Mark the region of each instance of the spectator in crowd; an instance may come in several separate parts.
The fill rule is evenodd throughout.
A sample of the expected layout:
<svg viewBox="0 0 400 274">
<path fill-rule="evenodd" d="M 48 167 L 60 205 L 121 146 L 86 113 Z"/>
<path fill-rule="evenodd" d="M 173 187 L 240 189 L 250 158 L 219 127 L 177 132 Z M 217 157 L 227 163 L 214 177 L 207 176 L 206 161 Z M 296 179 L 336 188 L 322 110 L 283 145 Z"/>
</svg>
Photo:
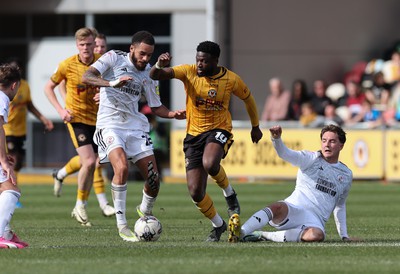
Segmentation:
<svg viewBox="0 0 400 274">
<path fill-rule="evenodd" d="M 289 91 L 285 90 L 280 79 L 278 78 L 272 78 L 269 82 L 270 95 L 266 99 L 264 107 L 261 118 L 262 121 L 281 121 L 287 119 L 288 108 L 291 96 Z"/>
<path fill-rule="evenodd" d="M 289 103 L 287 116 L 287 120 L 294 120 L 298 121 L 300 119 L 301 111 L 301 105 L 309 100 L 309 97 L 306 83 L 304 80 L 298 79 L 293 82 L 292 86 L 291 95 L 291 99 Z"/>
<path fill-rule="evenodd" d="M 373 110 L 372 103 L 367 99 L 363 101 L 362 106 L 360 113 L 359 113 L 347 121 L 346 121 L 345 125 L 351 127 L 358 127 L 371 129 L 382 125 L 383 124 L 382 113 L 374 108 Z"/>
<path fill-rule="evenodd" d="M 366 98 L 365 94 L 358 83 L 352 80 L 348 80 L 346 84 L 346 91 L 345 95 L 338 100 L 338 106 L 346 108 L 348 113 L 348 117 L 345 117 L 345 121 L 355 116 L 359 113 L 361 112 L 363 102 Z"/>
<path fill-rule="evenodd" d="M 390 92 L 391 86 L 385 82 L 383 73 L 381 72 L 376 72 L 373 77 L 373 81 L 371 87 L 367 88 L 365 91 L 366 98 L 373 104 L 387 106 L 388 102 L 389 102 Z"/>
<path fill-rule="evenodd" d="M 322 124 L 318 125 L 319 126 L 323 126 L 332 124 L 337 126 L 341 126 L 344 122 L 342 118 L 336 113 L 336 109 L 337 109 L 335 104 L 330 104 L 325 107 L 325 111 L 324 120 Z"/>
<path fill-rule="evenodd" d="M 326 94 L 326 85 L 325 81 L 321 80 L 316 80 L 313 85 L 313 91 L 311 95 L 311 102 L 315 112 L 319 115 L 324 115 L 324 110 L 327 105 L 332 103 L 332 101 Z"/>
<path fill-rule="evenodd" d="M 324 115 L 318 115 L 315 111 L 311 102 L 306 102 L 301 105 L 301 113 L 299 121 L 301 126 L 305 127 L 309 127 L 313 128 L 318 126 L 324 123 Z"/>
<path fill-rule="evenodd" d="M 388 84 L 390 85 L 394 85 L 396 83 L 400 80 L 400 52 L 396 49 L 395 48 L 392 52 L 390 60 L 384 62 L 383 66 L 382 71 L 384 77 L 384 81 Z"/>
</svg>

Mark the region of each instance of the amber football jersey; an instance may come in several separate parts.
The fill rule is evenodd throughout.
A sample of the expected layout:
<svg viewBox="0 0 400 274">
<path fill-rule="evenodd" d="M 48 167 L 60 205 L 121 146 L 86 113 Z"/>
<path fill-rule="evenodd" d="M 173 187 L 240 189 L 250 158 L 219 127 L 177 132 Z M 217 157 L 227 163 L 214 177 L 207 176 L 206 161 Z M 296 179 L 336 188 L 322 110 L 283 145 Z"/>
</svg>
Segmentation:
<svg viewBox="0 0 400 274">
<path fill-rule="evenodd" d="M 62 80 L 66 80 L 66 97 L 65 108 L 71 110 L 73 118 L 71 122 L 74 123 L 83 123 L 89 125 L 95 125 L 98 107 L 93 98 L 98 91 L 97 87 L 83 84 L 82 81 L 82 77 L 91 64 L 95 62 L 101 55 L 96 53 L 92 63 L 86 65 L 79 60 L 79 55 L 75 55 L 68 58 L 60 63 L 55 73 L 51 76 L 51 80 L 58 85 Z"/>
<path fill-rule="evenodd" d="M 176 78 L 182 81 L 184 85 L 186 93 L 186 105 L 187 133 L 196 136 L 204 132 L 214 129 L 223 129 L 231 132 L 232 128 L 232 119 L 229 110 L 229 105 L 232 93 L 233 94 L 243 100 L 250 96 L 250 92 L 247 86 L 237 74 L 223 67 L 222 66 L 218 74 L 211 77 L 198 77 L 197 72 L 196 65 L 189 65 L 185 64 L 172 67 Z"/>
<path fill-rule="evenodd" d="M 4 128 L 6 136 L 25 136 L 26 132 L 27 106 L 31 102 L 31 98 L 30 89 L 27 81 L 22 79 L 20 83 L 20 86 L 15 97 L 10 103 L 9 108 L 8 123 L 4 125 Z"/>
</svg>

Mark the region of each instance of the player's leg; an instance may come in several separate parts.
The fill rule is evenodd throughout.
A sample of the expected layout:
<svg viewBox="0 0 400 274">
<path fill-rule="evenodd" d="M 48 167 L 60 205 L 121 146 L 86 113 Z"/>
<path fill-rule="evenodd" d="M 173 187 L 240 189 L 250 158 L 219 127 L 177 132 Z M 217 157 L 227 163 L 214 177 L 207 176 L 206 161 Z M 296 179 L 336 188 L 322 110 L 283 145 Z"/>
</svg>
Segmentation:
<svg viewBox="0 0 400 274">
<path fill-rule="evenodd" d="M 90 192 L 93 182 L 93 176 L 97 157 L 91 144 L 86 145 L 80 146 L 77 150 L 81 160 L 81 167 L 78 174 L 78 182 L 77 197 L 75 207 L 71 215 L 73 217 L 80 223 L 85 226 L 91 226 L 86 209 Z"/>
<path fill-rule="evenodd" d="M 269 222 L 273 221 L 276 223 L 280 223 L 287 219 L 289 209 L 285 202 L 276 202 L 267 207 L 260 210 L 255 213 L 240 227 L 240 220 L 237 214 L 232 215 L 229 220 L 229 231 L 228 242 L 236 242 L 247 237 L 247 241 L 251 241 L 256 238 L 261 240 L 259 233 L 255 233 L 255 236 L 253 231 L 258 231 L 268 224 Z"/>
<path fill-rule="evenodd" d="M 154 155 L 149 155 L 136 161 L 135 163 L 139 170 L 143 178 L 145 178 L 145 183 L 143 188 L 142 203 L 137 207 L 137 211 L 140 216 L 149 215 L 153 215 L 152 210 L 159 192 L 160 186 L 160 182 L 158 168 L 155 157 Z M 144 154 L 147 155 L 148 153 Z"/>
<path fill-rule="evenodd" d="M 103 215 L 107 217 L 109 217 L 115 215 L 115 211 L 114 209 L 109 203 L 106 196 L 105 189 L 105 182 L 102 170 L 103 170 L 101 166 L 98 162 L 98 159 L 97 161 L 96 168 L 94 172 L 93 188 L 95 193 L 101 210 Z"/>
<path fill-rule="evenodd" d="M 93 176 L 96 164 L 97 154 L 97 145 L 94 144 L 93 137 L 95 130 L 95 126 L 88 125 L 80 123 L 68 123 L 67 126 L 73 143 L 80 158 L 81 168 L 79 169 L 77 181 L 78 181 L 76 204 L 71 214 L 71 216 L 84 226 L 91 226 L 87 214 L 86 207 L 93 182 Z"/>
<path fill-rule="evenodd" d="M 6 175 L 1 175 L 0 181 L 2 181 L 0 184 L 0 248 L 23 248 L 28 245 L 18 239 L 15 234 L 11 233 L 9 224 L 13 215 L 18 201 L 21 195 L 19 188 L 11 183 L 5 176 Z"/>
<path fill-rule="evenodd" d="M 240 207 L 236 192 L 235 191 L 229 182 L 228 178 L 224 169 L 220 164 L 222 158 L 226 156 L 230 147 L 233 142 L 232 138 L 232 134 L 226 131 L 217 130 L 209 133 L 204 150 L 203 159 L 203 165 L 208 174 L 211 176 L 222 190 L 226 201 L 228 206 L 228 217 L 235 213 L 240 215 Z"/>
<path fill-rule="evenodd" d="M 54 170 L 52 175 L 54 180 L 54 195 L 58 197 L 62 196 L 61 195 L 62 187 L 63 180 L 68 176 L 74 173 L 79 171 L 81 164 L 79 155 L 76 155 L 69 160 L 65 166 L 58 170 Z"/>
<path fill-rule="evenodd" d="M 12 157 L 13 161 L 13 169 L 16 177 L 18 177 L 18 172 L 22 169 L 25 158 L 25 147 L 24 149 L 26 137 L 24 136 L 6 136 L 6 141 L 8 154 Z M 21 202 L 18 200 L 17 204 L 17 208 L 19 208 L 23 207 Z"/>
<path fill-rule="evenodd" d="M 206 241 L 217 242 L 219 241 L 222 233 L 226 231 L 227 225 L 220 215 L 217 212 L 212 199 L 207 193 L 206 189 L 208 174 L 201 166 L 196 168 L 188 169 L 186 173 L 187 184 L 190 195 L 193 201 L 200 212 L 207 218 L 211 221 L 213 229 L 212 230 Z"/>
<path fill-rule="evenodd" d="M 121 147 L 117 147 L 108 152 L 108 157 L 111 163 L 114 173 L 111 184 L 111 189 L 116 216 L 117 225 L 120 237 L 124 240 L 134 242 L 138 241 L 135 235 L 128 227 L 126 216 L 126 200 L 127 194 L 128 162 L 125 152 Z"/>
</svg>

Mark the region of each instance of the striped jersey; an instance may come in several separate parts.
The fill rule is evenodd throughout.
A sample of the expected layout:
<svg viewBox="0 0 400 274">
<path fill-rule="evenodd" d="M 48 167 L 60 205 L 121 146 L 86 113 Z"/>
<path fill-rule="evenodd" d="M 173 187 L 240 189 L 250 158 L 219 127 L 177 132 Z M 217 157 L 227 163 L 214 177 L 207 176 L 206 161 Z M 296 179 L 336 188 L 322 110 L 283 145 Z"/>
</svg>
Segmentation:
<svg viewBox="0 0 400 274">
<path fill-rule="evenodd" d="M 51 77 L 51 80 L 58 85 L 64 79 L 66 83 L 66 97 L 65 108 L 72 110 L 73 120 L 70 122 L 75 123 L 83 123 L 89 125 L 95 125 L 98 107 L 93 98 L 98 90 L 97 87 L 88 85 L 82 83 L 82 77 L 91 64 L 87 65 L 81 62 L 78 55 L 74 55 L 61 62 L 56 71 Z M 95 53 L 93 62 L 97 60 L 101 55 Z"/>
<path fill-rule="evenodd" d="M 143 71 L 137 70 L 130 58 L 129 53 L 116 50 L 111 50 L 106 53 L 96 62 L 91 66 L 99 71 L 103 79 L 110 81 L 115 80 L 123 76 L 131 76 L 133 79 L 123 86 L 118 88 L 110 87 L 101 87 L 100 92 L 100 104 L 97 119 L 96 128 L 103 128 L 125 129 L 136 130 L 141 130 L 146 132 L 150 132 L 150 126 L 148 120 L 144 114 L 140 113 L 138 104 L 142 95 L 146 98 L 147 104 L 151 107 L 158 107 L 162 105 L 158 91 L 158 81 L 154 81 L 149 76 L 149 72 L 152 66 L 148 65 Z"/>
<path fill-rule="evenodd" d="M 8 123 L 4 125 L 4 128 L 6 136 L 25 136 L 26 132 L 27 118 L 28 106 L 32 101 L 31 99 L 30 88 L 26 80 L 21 79 L 20 86 L 14 98 L 10 103 L 9 110 Z"/>
<path fill-rule="evenodd" d="M 238 75 L 222 66 L 218 74 L 211 77 L 199 77 L 197 74 L 196 64 L 184 64 L 172 67 L 175 77 L 183 82 L 186 94 L 186 105 L 187 133 L 196 136 L 202 133 L 215 129 L 223 129 L 231 132 L 232 128 L 232 121 L 231 114 L 229 110 L 229 105 L 232 94 L 244 100 L 251 95 L 250 91 L 246 85 Z"/>
</svg>

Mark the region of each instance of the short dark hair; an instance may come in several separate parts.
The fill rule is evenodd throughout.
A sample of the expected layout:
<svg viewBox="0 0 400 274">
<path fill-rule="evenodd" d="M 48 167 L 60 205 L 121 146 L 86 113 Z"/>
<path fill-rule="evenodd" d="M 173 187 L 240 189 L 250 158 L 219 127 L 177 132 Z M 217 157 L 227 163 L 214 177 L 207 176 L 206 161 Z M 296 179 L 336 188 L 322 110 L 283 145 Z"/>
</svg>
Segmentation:
<svg viewBox="0 0 400 274">
<path fill-rule="evenodd" d="M 218 44 L 214 42 L 210 41 L 203 41 L 205 42 L 201 42 L 197 47 L 197 52 L 202 52 L 207 53 L 214 57 L 219 58 L 220 54 L 220 48 Z"/>
<path fill-rule="evenodd" d="M 146 31 L 138 31 L 132 36 L 132 40 L 131 44 L 133 45 L 134 44 L 142 43 L 142 42 L 148 45 L 155 45 L 155 41 L 153 36 L 150 32 Z"/>
<path fill-rule="evenodd" d="M 21 81 L 21 71 L 19 67 L 19 66 L 12 64 L 7 63 L 0 65 L 0 85 L 2 85 L 6 87 L 9 87 L 12 83 Z"/>
<path fill-rule="evenodd" d="M 331 124 L 329 125 L 327 125 L 322 128 L 320 135 L 321 140 L 322 140 L 322 136 L 327 132 L 332 132 L 337 134 L 338 136 L 339 141 L 343 144 L 345 144 L 346 140 L 346 133 L 341 127 Z"/>
</svg>

